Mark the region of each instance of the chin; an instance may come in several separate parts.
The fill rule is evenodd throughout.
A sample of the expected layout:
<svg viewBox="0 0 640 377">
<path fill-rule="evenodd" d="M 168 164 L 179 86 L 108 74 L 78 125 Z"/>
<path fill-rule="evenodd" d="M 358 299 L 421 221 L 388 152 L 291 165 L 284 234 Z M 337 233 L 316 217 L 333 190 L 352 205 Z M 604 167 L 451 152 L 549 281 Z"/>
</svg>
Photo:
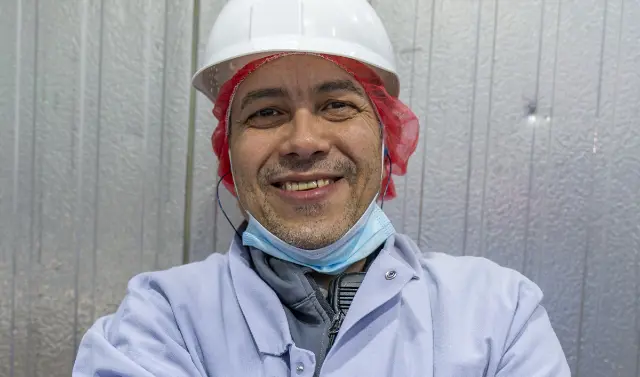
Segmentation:
<svg viewBox="0 0 640 377">
<path fill-rule="evenodd" d="M 344 208 L 329 202 L 325 202 L 298 204 L 280 202 L 278 203 L 269 203 L 271 210 L 270 212 L 274 214 L 283 221 L 294 223 L 307 223 L 312 222 L 335 221 L 340 217 L 336 214 L 344 215 Z"/>
<path fill-rule="evenodd" d="M 288 243 L 301 249 L 308 250 L 315 250 L 323 248 L 335 242 L 341 238 L 341 235 L 331 235 L 319 229 L 308 232 L 295 234 L 295 237 L 292 237 L 287 240 L 282 240 Z"/>
<path fill-rule="evenodd" d="M 330 219 L 325 219 L 318 221 L 308 220 L 293 220 L 283 221 L 277 230 L 277 236 L 286 242 L 297 247 L 310 250 L 324 247 L 340 239 L 347 231 L 345 224 L 341 221 L 337 221 Z"/>
</svg>

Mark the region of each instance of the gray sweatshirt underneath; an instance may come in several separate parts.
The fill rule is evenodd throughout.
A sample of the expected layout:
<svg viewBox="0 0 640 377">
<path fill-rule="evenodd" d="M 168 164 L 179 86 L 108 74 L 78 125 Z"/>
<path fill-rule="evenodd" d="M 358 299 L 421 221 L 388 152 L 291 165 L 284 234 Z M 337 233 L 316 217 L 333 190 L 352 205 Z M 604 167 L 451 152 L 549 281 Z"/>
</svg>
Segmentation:
<svg viewBox="0 0 640 377">
<path fill-rule="evenodd" d="M 292 338 L 296 346 L 314 352 L 316 359 L 316 369 L 314 375 L 318 375 L 329 347 L 329 329 L 335 314 L 326 298 L 326 292 L 320 289 L 310 275 L 312 269 L 281 260 L 270 256 L 257 249 L 250 248 L 250 254 L 256 272 L 276 293 L 283 305 Z"/>
</svg>

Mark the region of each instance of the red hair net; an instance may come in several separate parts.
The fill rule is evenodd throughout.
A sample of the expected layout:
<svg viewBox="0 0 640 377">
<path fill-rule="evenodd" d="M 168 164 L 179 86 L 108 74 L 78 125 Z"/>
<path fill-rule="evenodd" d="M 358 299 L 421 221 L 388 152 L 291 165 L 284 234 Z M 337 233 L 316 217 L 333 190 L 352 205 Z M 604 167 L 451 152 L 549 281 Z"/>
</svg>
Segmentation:
<svg viewBox="0 0 640 377">
<path fill-rule="evenodd" d="M 396 197 L 395 187 L 390 173 L 400 176 L 406 174 L 409 158 L 415 150 L 418 142 L 419 122 L 415 114 L 404 104 L 398 99 L 388 94 L 380 77 L 370 68 L 366 65 L 353 59 L 328 55 L 317 55 L 337 65 L 350 74 L 364 89 L 376 110 L 379 120 L 383 127 L 383 141 L 389 157 L 384 159 L 384 172 L 381 189 L 383 191 L 381 199 L 388 200 Z M 213 114 L 219 122 L 212 136 L 213 149 L 219 161 L 218 176 L 223 179 L 223 185 L 235 196 L 236 194 L 231 169 L 228 151 L 228 126 L 231 103 L 238 87 L 249 75 L 265 64 L 281 57 L 301 53 L 280 53 L 252 61 L 239 70 L 233 77 L 224 83 L 221 87 L 214 106 Z"/>
</svg>

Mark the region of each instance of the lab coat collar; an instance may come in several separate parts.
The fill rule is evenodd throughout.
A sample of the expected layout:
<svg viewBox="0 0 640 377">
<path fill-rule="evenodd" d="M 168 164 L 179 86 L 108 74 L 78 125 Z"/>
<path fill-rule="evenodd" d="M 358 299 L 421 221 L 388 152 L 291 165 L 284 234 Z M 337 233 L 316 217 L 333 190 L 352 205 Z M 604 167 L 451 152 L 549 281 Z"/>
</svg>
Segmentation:
<svg viewBox="0 0 640 377">
<path fill-rule="evenodd" d="M 414 279 L 420 279 L 419 262 L 412 248 L 405 244 L 404 240 L 396 235 L 393 235 L 387 239 L 383 248 L 368 270 L 364 280 L 357 293 L 338 334 L 335 345 L 338 346 L 341 340 L 349 331 L 353 327 L 366 316 L 399 294 L 408 282 Z"/>
<path fill-rule="evenodd" d="M 229 263 L 232 282 L 235 289 L 237 299 L 247 324 L 260 353 L 275 356 L 282 356 L 293 343 L 283 307 L 275 292 L 266 284 L 252 268 L 249 253 L 243 245 L 241 239 L 236 235 L 232 241 L 229 252 Z"/>
<path fill-rule="evenodd" d="M 249 254 L 239 237 L 235 236 L 229 249 L 230 272 L 237 299 L 259 351 L 264 354 L 279 356 L 285 353 L 293 343 L 282 304 L 275 293 L 259 276 L 252 268 Z M 342 337 L 360 320 L 398 294 L 408 282 L 421 277 L 421 268 L 413 247 L 402 236 L 393 235 L 386 241 L 383 249 L 371 265 L 342 325 L 335 344 L 337 347 Z"/>
</svg>

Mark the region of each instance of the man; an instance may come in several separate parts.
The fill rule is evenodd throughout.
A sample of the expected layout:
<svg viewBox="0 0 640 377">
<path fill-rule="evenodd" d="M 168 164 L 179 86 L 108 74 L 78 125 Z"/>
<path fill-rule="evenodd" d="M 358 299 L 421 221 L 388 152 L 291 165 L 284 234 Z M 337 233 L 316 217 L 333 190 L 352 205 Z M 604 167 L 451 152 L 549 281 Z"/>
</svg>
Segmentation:
<svg viewBox="0 0 640 377">
<path fill-rule="evenodd" d="M 228 253 L 216 253 L 204 261 L 164 271 L 143 274 L 131 279 L 126 297 L 115 314 L 99 319 L 83 338 L 72 376 L 173 377 L 293 376 L 568 377 L 570 373 L 561 347 L 541 304 L 541 291 L 522 275 L 482 259 L 421 252 L 412 240 L 396 232 L 378 203 L 395 196 L 391 174 L 404 174 L 409 156 L 416 148 L 418 127 L 415 115 L 397 99 L 399 89 L 391 45 L 379 18 L 365 0 L 231 0 L 220 14 L 209 39 L 206 65 L 194 76 L 194 86 L 215 103 L 214 113 L 219 123 L 212 137 L 222 182 L 236 196 L 247 221 L 238 228 Z"/>
</svg>

